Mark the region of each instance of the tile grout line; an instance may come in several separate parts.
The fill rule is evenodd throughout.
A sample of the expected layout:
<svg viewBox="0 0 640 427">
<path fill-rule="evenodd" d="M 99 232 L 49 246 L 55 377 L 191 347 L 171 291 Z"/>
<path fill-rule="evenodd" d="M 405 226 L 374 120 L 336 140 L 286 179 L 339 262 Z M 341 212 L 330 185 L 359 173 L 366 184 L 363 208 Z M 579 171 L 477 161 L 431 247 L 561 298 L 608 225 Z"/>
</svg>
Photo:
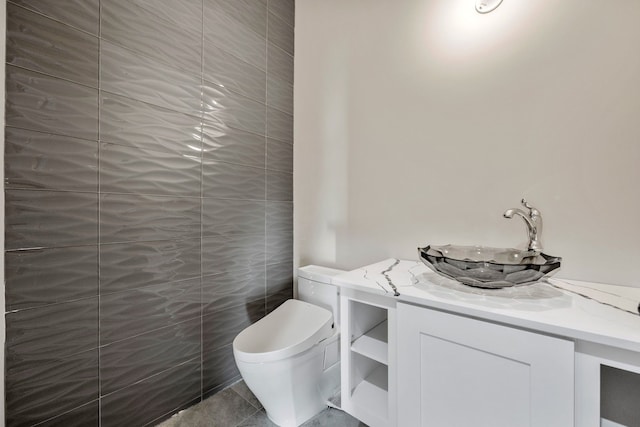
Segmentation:
<svg viewBox="0 0 640 427">
<path fill-rule="evenodd" d="M 253 418 L 263 410 L 257 409 L 255 409 L 257 410 L 240 421 L 235 425 L 235 427 L 239 427 L 247 421 Z M 252 405 L 251 405 L 249 401 L 249 404 L 254 408 L 256 407 Z M 245 401 L 247 400 L 243 398 Z"/>
<path fill-rule="evenodd" d="M 226 390 L 228 390 L 236 396 L 240 397 L 243 401 L 247 403 L 251 408 L 256 409 L 252 413 L 248 415 L 235 424 L 233 427 L 239 427 L 248 420 L 254 417 L 264 409 L 262 408 L 258 408 L 245 397 L 234 389 L 234 386 L 245 381 L 241 379 L 235 383 L 230 385 L 223 389 L 218 391 L 217 393 L 209 397 L 208 400 L 213 398 L 220 393 Z"/>
<path fill-rule="evenodd" d="M 250 401 L 244 396 L 236 391 L 233 387 L 241 382 L 244 383 L 244 381 L 242 378 L 241 380 L 229 386 L 230 389 L 253 407 L 257 409 L 257 411 L 260 411 L 264 408 L 258 408 Z M 246 382 L 245 385 L 246 387 Z"/>
<path fill-rule="evenodd" d="M 27 66 L 5 62 L 6 66 L 45 76 L 49 78 L 84 87 L 84 88 L 98 90 L 97 86 L 81 82 L 68 77 L 64 77 L 41 70 L 34 69 Z M 101 89 L 101 92 L 110 94 L 161 109 L 189 116 L 195 116 L 186 110 L 181 110 L 145 100 L 134 98 L 122 92 Z M 195 78 L 196 76 L 188 71 L 170 65 L 154 57 L 139 52 L 117 43 L 112 44 L 126 50 L 138 57 L 160 63 L 163 66 Z M 224 89 L 241 98 L 243 98 L 268 107 L 281 113 L 289 116 L 293 116 L 293 112 L 286 111 L 279 107 L 257 99 L 245 93 L 242 93 L 231 87 L 225 87 Z M 57 135 L 61 135 L 54 132 L 33 129 L 33 131 Z M 287 85 L 294 86 L 280 76 L 275 76 Z M 256 134 L 250 130 L 232 126 L 229 127 Z M 111 43 L 109 40 L 105 40 L 101 37 L 97 37 L 99 45 L 104 41 Z M 213 79 L 208 79 L 203 75 L 196 77 L 207 82 Z M 62 135 L 79 139 L 88 139 L 81 137 L 68 135 Z M 288 141 L 280 140 L 282 142 L 293 143 Z M 10 125 L 7 127 L 20 127 Z M 265 72 L 266 76 L 266 70 L 260 70 Z M 218 85 L 216 82 L 211 83 Z"/>
<path fill-rule="evenodd" d="M 74 80 L 68 77 L 62 77 L 51 73 L 30 68 L 24 65 L 13 64 L 9 62 L 5 62 L 6 66 L 26 71 L 30 73 L 38 74 L 44 76 L 54 79 L 80 86 L 89 89 L 98 90 L 97 84 L 96 86 Z M 70 136 L 79 139 L 86 139 L 88 138 Z M 34 130 L 36 131 L 46 133 L 52 133 L 40 130 Z M 16 127 L 14 126 L 8 126 L 11 127 Z"/>
<path fill-rule="evenodd" d="M 104 395 L 106 396 L 110 396 L 120 392 L 124 390 L 146 382 L 149 380 L 156 378 L 173 370 L 184 366 L 192 362 L 198 358 L 194 357 L 189 359 L 177 364 L 178 365 L 171 366 L 163 370 L 141 379 L 135 381 L 125 386 L 109 392 Z"/>
<path fill-rule="evenodd" d="M 136 103 L 139 103 L 168 112 L 175 113 L 201 120 L 201 116 L 199 116 L 175 109 L 173 109 L 146 101 L 103 89 L 99 92 L 106 94 L 127 99 Z M 34 129 L 13 124 L 7 124 L 6 127 L 31 132 L 59 136 L 91 142 L 98 143 L 97 139 L 89 139 L 85 137 L 70 135 L 49 130 Z M 229 128 L 238 131 L 258 136 L 266 137 L 266 135 L 232 124 L 224 124 Z M 280 143 L 287 144 L 292 146 L 293 142 L 280 137 L 268 136 L 268 138 Z M 293 117 L 292 113 L 288 113 L 259 101 L 255 101 L 267 107 L 286 115 Z M 49 76 L 55 79 L 64 81 L 75 84 L 80 84 L 70 80 L 66 80 L 56 76 Z M 8 64 L 8 66 L 20 68 L 35 73 L 39 72 Z M 118 144 L 118 142 L 108 140 L 104 140 L 103 143 L 107 143 Z M 237 94 L 245 98 L 252 99 L 243 95 Z M 91 87 L 87 88 L 97 90 L 97 88 Z M 125 145 L 121 143 L 119 145 Z"/>
<path fill-rule="evenodd" d="M 98 34 L 94 34 L 84 29 L 78 27 L 42 12 L 38 11 L 26 6 L 17 3 L 13 0 L 7 0 L 7 5 L 11 4 L 16 7 L 18 7 L 27 11 L 48 19 L 70 28 L 84 33 L 91 36 L 95 37 L 99 37 L 100 31 L 100 12 L 98 12 Z"/>
<path fill-rule="evenodd" d="M 54 421 L 55 419 L 64 415 L 70 414 L 72 412 L 89 405 L 94 402 L 99 402 L 99 399 L 94 399 L 90 401 L 73 408 L 48 418 L 44 420 L 31 425 L 31 427 L 35 427 L 42 426 L 51 421 Z"/>
<path fill-rule="evenodd" d="M 202 402 L 204 394 L 204 331 L 204 279 L 203 256 L 204 244 L 203 246 L 204 224 L 203 225 L 204 217 L 204 109 L 204 46 L 205 42 L 204 31 L 205 24 L 204 3 L 205 0 L 201 0 L 201 54 L 200 58 L 201 62 L 201 84 L 200 107 L 200 141 L 201 145 L 200 158 L 200 380 L 199 401 Z"/>
<path fill-rule="evenodd" d="M 269 123 L 269 118 L 268 105 L 269 99 L 268 95 L 269 75 L 269 51 L 268 47 L 269 31 L 269 21 L 268 17 L 269 11 L 269 0 L 267 0 L 265 5 L 266 9 L 265 19 L 266 21 L 265 44 L 265 127 L 264 131 L 265 135 L 264 144 L 265 160 L 264 164 L 265 168 L 265 228 L 264 251 L 265 256 L 264 265 L 265 282 L 264 283 L 264 315 L 268 315 L 268 275 L 267 271 L 268 247 L 268 188 L 269 184 L 268 163 L 268 143 Z"/>
<path fill-rule="evenodd" d="M 101 357 L 102 355 L 101 342 L 102 336 L 100 327 L 102 314 L 101 299 L 101 216 L 101 176 L 100 172 L 101 166 L 101 107 L 101 81 L 102 72 L 101 68 L 102 64 L 102 36 L 101 32 L 102 26 L 102 0 L 99 0 L 98 5 L 98 87 L 98 107 L 97 158 L 97 192 L 98 222 L 97 226 L 98 230 L 97 241 L 97 262 L 98 294 L 98 356 L 98 426 L 102 427 L 102 408 L 103 404 L 102 387 L 102 377 L 101 373 L 102 369 Z"/>
</svg>

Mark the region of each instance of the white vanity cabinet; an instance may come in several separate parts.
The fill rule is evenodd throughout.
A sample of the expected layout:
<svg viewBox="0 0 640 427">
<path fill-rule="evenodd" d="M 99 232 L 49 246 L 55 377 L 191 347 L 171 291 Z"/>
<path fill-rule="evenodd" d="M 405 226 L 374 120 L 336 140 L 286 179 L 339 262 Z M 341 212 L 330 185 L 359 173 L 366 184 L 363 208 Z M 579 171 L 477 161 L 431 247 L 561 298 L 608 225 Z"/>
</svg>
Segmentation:
<svg viewBox="0 0 640 427">
<path fill-rule="evenodd" d="M 398 302 L 397 310 L 398 380 L 398 426 L 495 427 L 565 427 L 574 425 L 574 342 L 463 316 Z"/>
<path fill-rule="evenodd" d="M 342 334 L 342 403 L 347 411 L 372 427 L 635 427 L 640 426 L 638 399 L 640 387 L 640 316 L 557 287 L 553 281 L 500 290 L 477 290 L 438 276 L 420 262 L 389 259 L 337 276 L 334 280 L 341 288 Z M 573 286 L 599 290 L 606 294 L 640 300 L 640 292 L 609 285 L 562 280 Z"/>
<path fill-rule="evenodd" d="M 341 399 L 342 409 L 372 427 L 394 427 L 396 420 L 395 336 L 396 319 L 395 314 L 395 300 L 363 292 L 343 288 L 341 292 Z"/>
</svg>

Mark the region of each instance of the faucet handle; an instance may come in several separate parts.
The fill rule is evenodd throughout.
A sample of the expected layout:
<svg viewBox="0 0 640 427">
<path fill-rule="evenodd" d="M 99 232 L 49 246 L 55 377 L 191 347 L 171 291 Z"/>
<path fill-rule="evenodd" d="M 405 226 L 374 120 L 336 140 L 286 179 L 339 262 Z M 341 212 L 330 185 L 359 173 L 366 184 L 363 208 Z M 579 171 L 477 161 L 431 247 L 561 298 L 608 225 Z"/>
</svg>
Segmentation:
<svg viewBox="0 0 640 427">
<path fill-rule="evenodd" d="M 506 210 L 503 215 L 506 218 L 513 218 L 514 215 L 520 216 L 525 222 L 529 238 L 528 251 L 542 252 L 542 247 L 540 241 L 540 237 L 542 233 L 542 218 L 540 212 L 532 206 L 523 198 L 521 202 L 524 207 L 530 211 L 527 213 L 518 208 L 510 209 Z"/>
<path fill-rule="evenodd" d="M 536 217 L 540 217 L 541 215 L 540 211 L 528 203 L 525 198 L 522 198 L 521 203 L 523 206 L 529 210 L 529 215 L 532 219 Z"/>
</svg>

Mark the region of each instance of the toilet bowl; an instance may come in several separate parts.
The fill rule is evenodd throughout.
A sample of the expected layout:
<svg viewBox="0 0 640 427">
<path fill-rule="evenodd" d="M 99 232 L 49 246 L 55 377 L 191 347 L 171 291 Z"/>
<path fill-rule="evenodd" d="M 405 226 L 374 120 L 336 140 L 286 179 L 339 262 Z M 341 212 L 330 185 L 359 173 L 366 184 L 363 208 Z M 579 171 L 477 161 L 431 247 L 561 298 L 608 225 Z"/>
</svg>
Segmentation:
<svg viewBox="0 0 640 427">
<path fill-rule="evenodd" d="M 336 287 L 330 284 L 331 278 L 343 271 L 308 265 L 298 270 L 298 300 L 292 299 L 286 301 L 272 312 L 237 335 L 233 342 L 234 359 L 246 384 L 262 404 L 269 418 L 276 424 L 283 427 L 297 427 L 327 407 L 327 399 L 340 390 L 338 291 Z"/>
</svg>

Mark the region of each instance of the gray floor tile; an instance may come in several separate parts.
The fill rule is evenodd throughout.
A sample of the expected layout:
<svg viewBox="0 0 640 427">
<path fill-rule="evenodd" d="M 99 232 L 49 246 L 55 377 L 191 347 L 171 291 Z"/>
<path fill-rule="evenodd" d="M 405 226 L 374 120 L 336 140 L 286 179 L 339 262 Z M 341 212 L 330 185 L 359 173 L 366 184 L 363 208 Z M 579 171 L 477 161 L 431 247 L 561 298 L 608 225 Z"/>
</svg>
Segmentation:
<svg viewBox="0 0 640 427">
<path fill-rule="evenodd" d="M 266 414 L 265 410 L 261 410 L 248 419 L 239 424 L 238 427 L 279 427 L 269 419 Z"/>
<path fill-rule="evenodd" d="M 305 423 L 300 427 L 367 427 L 366 425 L 355 418 L 344 412 L 333 408 L 328 408 L 317 415 Z"/>
<path fill-rule="evenodd" d="M 363 423 L 362 423 L 348 414 L 336 409 L 328 408 L 317 415 L 308 421 L 302 424 L 301 427 L 368 427 Z M 242 422 L 238 427 L 278 427 L 267 416 L 265 411 L 261 410 L 250 418 Z"/>
<path fill-rule="evenodd" d="M 156 427 L 176 427 L 180 424 L 178 424 L 178 420 L 182 414 L 178 413 L 176 414 L 175 414 L 170 418 L 156 425 Z"/>
<path fill-rule="evenodd" d="M 200 410 L 209 419 L 209 426 L 214 427 L 234 427 L 244 420 L 250 417 L 256 412 L 256 408 L 237 393 L 231 389 L 227 388 L 204 401 L 198 405 Z"/>
<path fill-rule="evenodd" d="M 203 411 L 201 411 L 200 404 L 198 404 L 176 414 L 156 427 L 208 427 L 210 424 L 210 420 Z"/>
<path fill-rule="evenodd" d="M 240 381 L 232 386 L 231 385 L 231 389 L 247 400 L 251 404 L 258 409 L 262 409 L 263 407 L 259 400 L 255 396 L 252 392 L 248 387 L 244 381 Z"/>
<path fill-rule="evenodd" d="M 243 381 L 241 381 L 192 407 L 177 414 L 156 427 L 279 427 L 268 418 L 264 409 L 256 410 L 263 407 Z M 367 427 L 366 425 L 348 414 L 337 409 L 327 408 L 300 427 Z"/>
</svg>

